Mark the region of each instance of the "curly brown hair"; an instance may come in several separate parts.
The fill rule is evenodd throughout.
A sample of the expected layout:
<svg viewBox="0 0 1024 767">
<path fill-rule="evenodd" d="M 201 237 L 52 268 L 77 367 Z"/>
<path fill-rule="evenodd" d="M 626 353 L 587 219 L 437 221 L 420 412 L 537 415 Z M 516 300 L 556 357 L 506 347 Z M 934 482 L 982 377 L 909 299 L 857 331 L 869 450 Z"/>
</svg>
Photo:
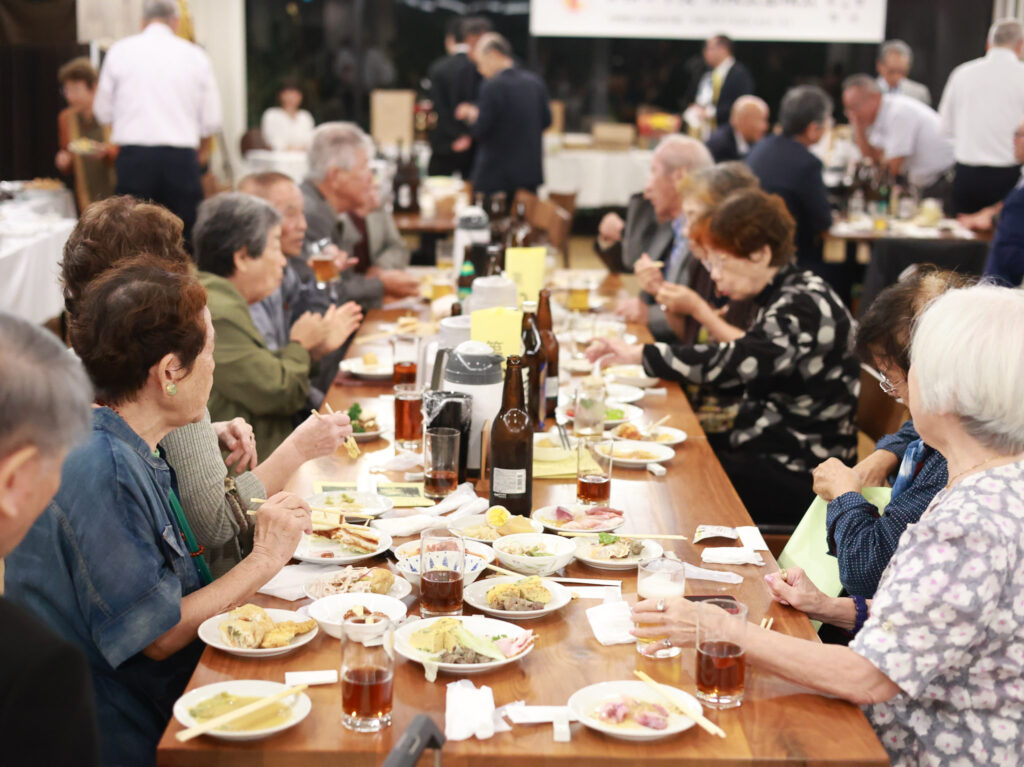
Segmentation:
<svg viewBox="0 0 1024 767">
<path fill-rule="evenodd" d="M 81 360 L 95 388 L 97 403 L 115 405 L 129 401 L 143 388 L 153 365 L 167 354 L 176 354 L 187 376 L 206 341 L 206 327 L 203 317 L 207 293 L 192 273 L 170 271 L 166 260 L 144 255 L 123 262 L 104 272 L 86 286 L 70 325 L 71 344 Z"/>
<path fill-rule="evenodd" d="M 84 83 L 91 90 L 95 89 L 98 79 L 98 75 L 96 70 L 87 57 L 78 57 L 69 61 L 60 67 L 57 74 L 58 81 L 62 86 L 69 81 L 75 81 Z"/>
<path fill-rule="evenodd" d="M 77 301 L 89 283 L 102 273 L 123 261 L 144 253 L 164 260 L 166 270 L 185 273 L 191 269 L 191 262 L 185 250 L 182 236 L 183 224 L 179 218 L 161 206 L 139 201 L 129 195 L 110 197 L 86 207 L 65 245 L 61 265 L 61 275 L 66 313 L 75 315 Z"/>
<path fill-rule="evenodd" d="M 699 221 L 691 237 L 706 247 L 723 251 L 737 257 L 748 258 L 753 253 L 768 245 L 771 255 L 770 266 L 783 266 L 795 262 L 795 223 L 782 198 L 774 194 L 769 194 L 757 188 L 750 188 L 732 193 L 713 209 L 710 215 Z"/>
</svg>

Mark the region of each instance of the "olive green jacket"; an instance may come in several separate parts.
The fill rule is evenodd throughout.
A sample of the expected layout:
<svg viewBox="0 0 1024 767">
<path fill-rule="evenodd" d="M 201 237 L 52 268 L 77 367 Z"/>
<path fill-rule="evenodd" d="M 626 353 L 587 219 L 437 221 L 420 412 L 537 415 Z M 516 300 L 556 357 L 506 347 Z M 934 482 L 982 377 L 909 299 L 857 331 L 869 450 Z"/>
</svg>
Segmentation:
<svg viewBox="0 0 1024 767">
<path fill-rule="evenodd" d="M 241 416 L 253 426 L 259 457 L 269 456 L 292 431 L 294 416 L 308 406 L 310 366 L 310 356 L 302 346 L 294 341 L 275 351 L 270 350 L 251 319 L 248 306 L 236 287 L 225 278 L 201 271 L 198 277 L 207 291 L 207 302 L 215 331 L 215 361 L 214 382 L 208 406 L 213 421 L 225 421 Z"/>
</svg>

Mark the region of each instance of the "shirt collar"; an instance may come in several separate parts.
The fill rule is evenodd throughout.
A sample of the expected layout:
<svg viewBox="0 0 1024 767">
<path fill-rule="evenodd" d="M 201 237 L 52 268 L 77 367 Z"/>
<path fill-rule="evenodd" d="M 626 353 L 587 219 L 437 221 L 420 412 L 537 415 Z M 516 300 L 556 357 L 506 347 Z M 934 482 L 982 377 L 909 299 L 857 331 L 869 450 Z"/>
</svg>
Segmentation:
<svg viewBox="0 0 1024 767">
<path fill-rule="evenodd" d="M 750 149 L 750 145 L 742 136 L 739 132 L 732 128 L 734 136 L 737 150 L 740 155 L 746 155 Z"/>
<path fill-rule="evenodd" d="M 151 466 L 156 469 L 167 469 L 167 465 L 159 455 L 154 455 L 149 446 L 127 423 L 121 416 L 112 409 L 106 406 L 93 409 L 93 430 L 98 431 L 104 431 L 119 439 Z"/>
<path fill-rule="evenodd" d="M 152 21 L 143 30 L 143 34 L 157 34 L 174 35 L 174 33 L 168 25 L 159 21 Z"/>
<path fill-rule="evenodd" d="M 729 56 L 716 67 L 714 69 L 715 72 L 724 77 L 729 71 L 735 63 L 735 57 Z"/>
<path fill-rule="evenodd" d="M 461 54 L 468 54 L 470 47 L 468 44 L 456 44 L 452 49 L 452 55 Z"/>
<path fill-rule="evenodd" d="M 986 53 L 986 58 L 993 58 L 1006 57 L 1015 61 L 1019 61 L 1018 57 L 1011 49 L 1000 46 L 992 46 Z"/>
</svg>

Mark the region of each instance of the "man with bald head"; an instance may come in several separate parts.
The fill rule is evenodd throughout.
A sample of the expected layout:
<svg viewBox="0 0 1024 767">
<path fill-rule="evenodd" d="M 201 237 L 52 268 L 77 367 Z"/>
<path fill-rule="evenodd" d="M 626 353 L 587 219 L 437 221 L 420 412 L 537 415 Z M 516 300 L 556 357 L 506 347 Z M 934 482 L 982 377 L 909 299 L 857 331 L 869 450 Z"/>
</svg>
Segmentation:
<svg viewBox="0 0 1024 767">
<path fill-rule="evenodd" d="M 729 124 L 720 126 L 711 134 L 706 143 L 716 163 L 730 161 L 743 160 L 753 146 L 767 133 L 769 126 L 769 107 L 761 98 L 751 95 L 745 95 L 738 98 L 731 108 Z"/>
</svg>

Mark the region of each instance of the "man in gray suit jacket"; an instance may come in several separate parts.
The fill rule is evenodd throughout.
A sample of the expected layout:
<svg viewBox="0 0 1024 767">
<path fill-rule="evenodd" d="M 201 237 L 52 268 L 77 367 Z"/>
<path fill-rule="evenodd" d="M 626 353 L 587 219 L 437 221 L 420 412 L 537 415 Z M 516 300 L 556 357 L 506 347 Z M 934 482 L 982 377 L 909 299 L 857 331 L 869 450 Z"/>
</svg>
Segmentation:
<svg viewBox="0 0 1024 767">
<path fill-rule="evenodd" d="M 368 136 L 353 123 L 333 122 L 323 124 L 316 129 L 308 154 L 310 171 L 301 185 L 307 224 L 306 242 L 310 244 L 327 240 L 356 259 L 352 267 L 342 272 L 338 293 L 339 302 L 354 300 L 365 309 L 379 308 L 385 298 L 402 298 L 419 294 L 419 281 L 401 270 L 408 265 L 408 254 L 390 215 L 379 208 L 372 174 L 369 167 Z"/>
<path fill-rule="evenodd" d="M 931 106 L 932 102 L 930 91 L 926 85 L 912 80 L 908 76 L 913 60 L 912 50 L 908 44 L 901 40 L 895 39 L 884 42 L 879 48 L 876 60 L 877 82 L 883 93 L 895 93 L 908 96 Z"/>
<path fill-rule="evenodd" d="M 615 213 L 608 213 L 601 222 L 596 247 L 599 254 L 612 271 L 634 271 L 642 287 L 660 283 L 662 279 L 679 284 L 688 284 L 692 259 L 683 230 L 682 201 L 679 187 L 685 175 L 713 165 L 710 153 L 700 141 L 674 134 L 662 140 L 655 152 L 643 195 L 631 197 L 625 221 Z M 629 322 L 646 322 L 656 341 L 679 340 L 650 292 L 642 291 L 640 296 L 622 301 L 615 312 Z"/>
</svg>

